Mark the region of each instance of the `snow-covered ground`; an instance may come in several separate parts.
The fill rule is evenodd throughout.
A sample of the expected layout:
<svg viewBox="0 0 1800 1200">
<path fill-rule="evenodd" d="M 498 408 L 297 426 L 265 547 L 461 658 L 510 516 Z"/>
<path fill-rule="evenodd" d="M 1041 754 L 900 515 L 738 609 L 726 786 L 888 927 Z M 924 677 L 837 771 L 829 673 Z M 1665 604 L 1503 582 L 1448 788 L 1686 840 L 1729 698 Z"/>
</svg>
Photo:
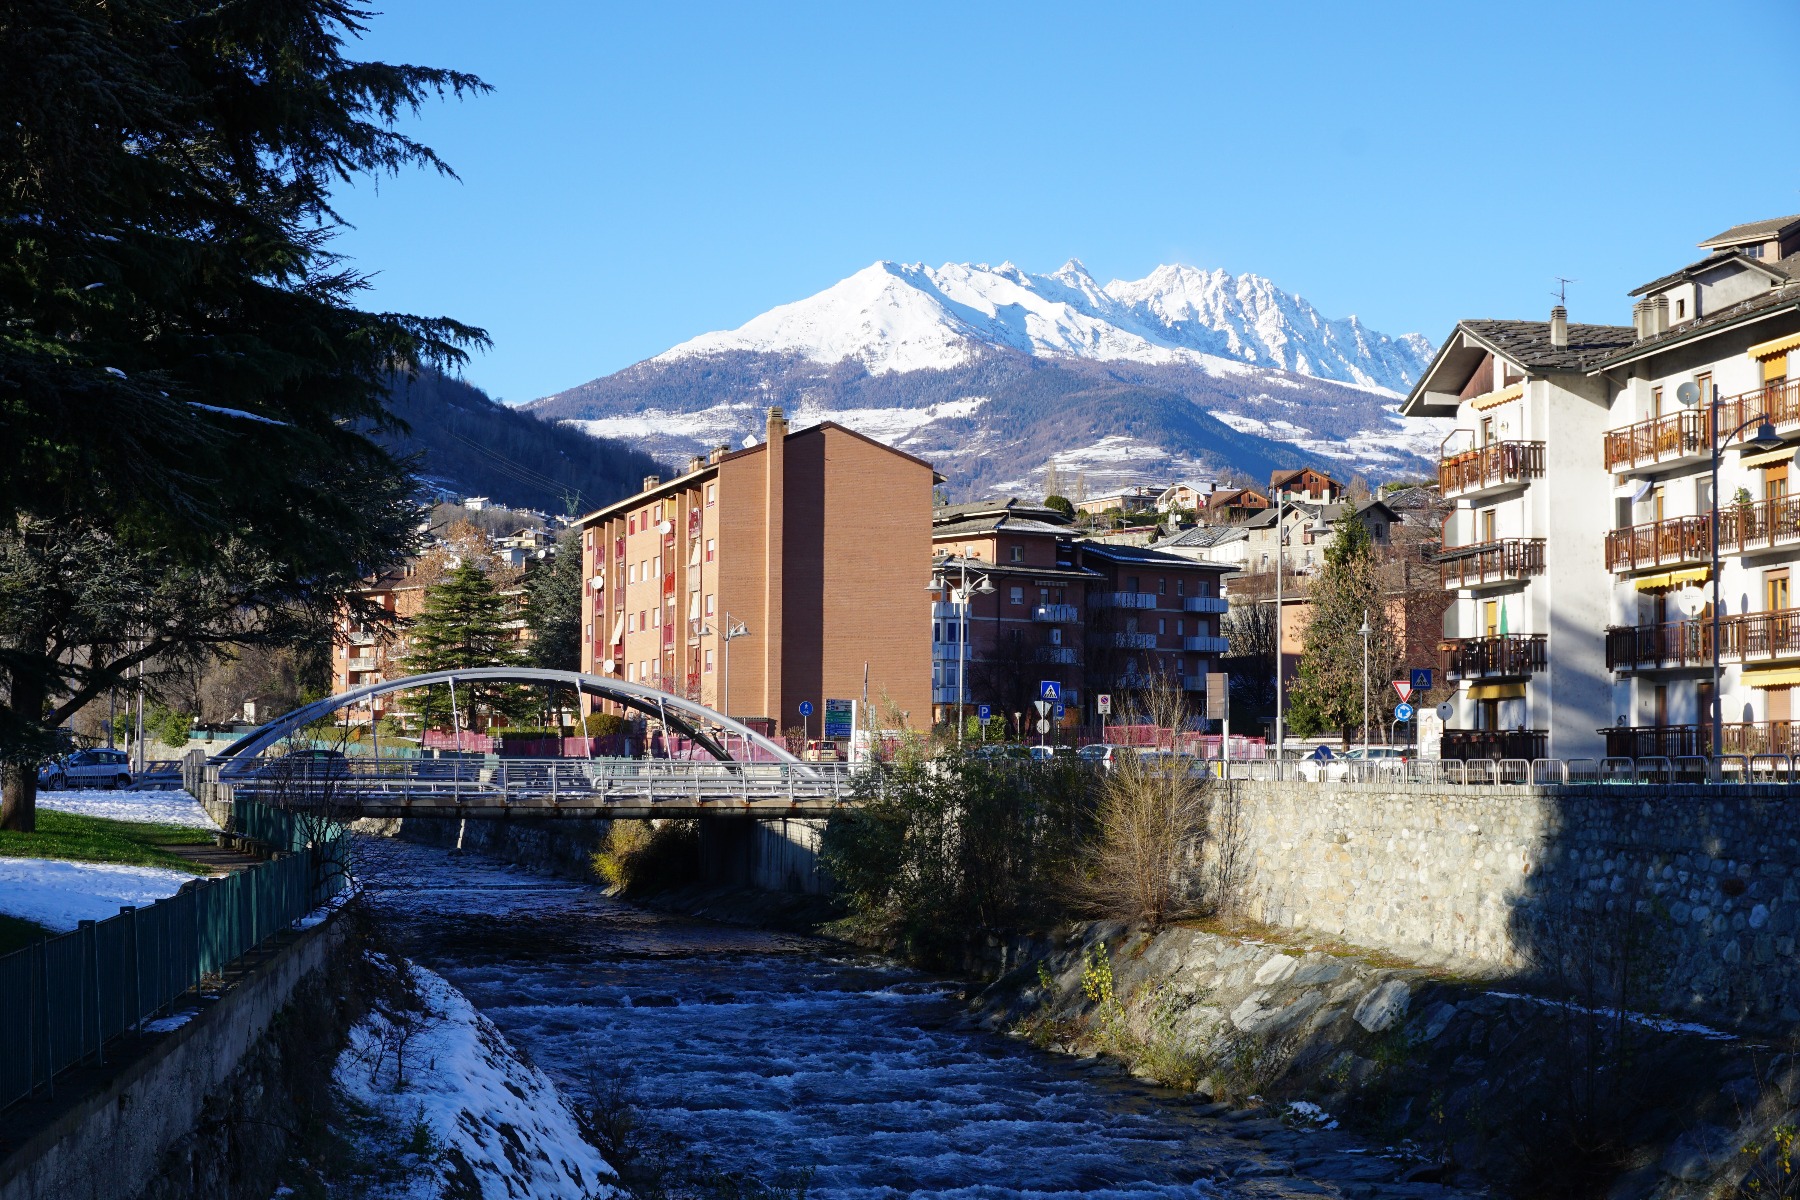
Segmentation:
<svg viewBox="0 0 1800 1200">
<path fill-rule="evenodd" d="M 391 1012 L 379 1007 L 355 1027 L 335 1069 L 335 1081 L 357 1111 L 371 1114 L 356 1133 L 363 1157 L 382 1168 L 381 1178 L 360 1180 L 359 1195 L 388 1200 L 434 1200 L 447 1194 L 492 1197 L 530 1196 L 533 1200 L 591 1200 L 619 1195 L 614 1170 L 580 1134 L 574 1114 L 551 1080 L 523 1057 L 459 991 L 437 974 L 409 963 L 377 959 L 381 969 L 408 971 L 424 1012 Z"/>
<path fill-rule="evenodd" d="M 122 906 L 142 907 L 173 894 L 196 876 L 185 872 L 161 868 L 26 858 L 0 857 L 0 913 L 28 920 L 57 932 L 73 930 L 81 920 L 100 920 L 116 916 Z"/>
<path fill-rule="evenodd" d="M 185 791 L 110 791 L 86 789 L 59 791 L 39 791 L 36 804 L 43 808 L 104 819 L 169 824 L 212 830 L 218 827 L 198 801 Z"/>
</svg>

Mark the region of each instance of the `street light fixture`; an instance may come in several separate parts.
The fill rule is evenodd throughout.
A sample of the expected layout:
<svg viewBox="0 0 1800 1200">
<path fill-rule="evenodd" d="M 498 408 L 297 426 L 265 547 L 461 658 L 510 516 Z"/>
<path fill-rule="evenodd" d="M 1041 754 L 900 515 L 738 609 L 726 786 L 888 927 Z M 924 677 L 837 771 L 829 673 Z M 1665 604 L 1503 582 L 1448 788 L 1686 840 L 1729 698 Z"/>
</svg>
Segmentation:
<svg viewBox="0 0 1800 1200">
<path fill-rule="evenodd" d="M 971 584 L 968 560 L 965 556 L 959 564 L 961 578 L 960 587 L 950 588 L 945 569 L 947 562 L 933 575 L 931 586 L 934 591 L 948 591 L 951 605 L 958 610 L 957 740 L 960 749 L 964 740 L 964 711 L 966 696 L 965 684 L 968 636 L 969 608 L 972 596 L 993 594 L 995 590 L 987 575 L 978 573 Z"/>
<path fill-rule="evenodd" d="M 1363 699 L 1363 721 L 1362 725 L 1363 757 L 1366 762 L 1369 757 L 1369 731 L 1370 709 L 1369 680 L 1369 645 L 1371 630 L 1369 619 L 1369 610 L 1365 608 L 1363 622 L 1359 631 L 1362 639 L 1363 651 L 1362 681 Z"/>
<path fill-rule="evenodd" d="M 728 719 L 730 716 L 729 689 L 729 669 L 732 640 L 750 634 L 746 623 L 735 621 L 727 611 L 724 615 L 725 630 L 720 636 L 724 644 L 721 689 L 721 711 Z"/>
<path fill-rule="evenodd" d="M 1713 435 L 1710 455 L 1711 497 L 1709 529 L 1711 548 L 1712 598 L 1711 638 L 1711 675 L 1712 693 L 1711 716 L 1711 754 L 1715 758 L 1722 754 L 1722 705 L 1720 652 L 1721 568 L 1719 549 L 1719 521 L 1720 517 L 1719 472 L 1724 446 L 1753 424 L 1757 425 L 1756 433 L 1741 445 L 1745 451 L 1766 451 L 1778 448 L 1784 442 L 1764 411 L 1742 422 L 1726 436 L 1719 438 L 1719 391 L 1716 385 L 1709 385 L 1710 430 Z M 1690 404 L 1698 399 L 1698 385 L 1684 382 L 1677 390 L 1678 399 Z"/>
</svg>

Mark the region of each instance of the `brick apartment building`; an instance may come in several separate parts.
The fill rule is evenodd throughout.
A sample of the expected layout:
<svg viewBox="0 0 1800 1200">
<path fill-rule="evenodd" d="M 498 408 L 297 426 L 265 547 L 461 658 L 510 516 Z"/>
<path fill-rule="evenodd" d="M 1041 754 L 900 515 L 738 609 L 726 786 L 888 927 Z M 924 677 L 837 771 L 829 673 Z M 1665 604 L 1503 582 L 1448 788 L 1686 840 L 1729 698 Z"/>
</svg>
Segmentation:
<svg viewBox="0 0 1800 1200">
<path fill-rule="evenodd" d="M 736 452 L 721 446 L 671 480 L 648 478 L 641 493 L 580 518 L 583 564 L 583 670 L 680 694 L 735 717 L 765 719 L 781 730 L 801 723 L 800 702 L 811 702 L 817 732 L 825 698 L 861 700 L 865 675 L 871 704 L 890 704 L 916 726 L 927 720 L 931 705 L 927 590 L 934 471 L 929 464 L 831 422 L 792 432 L 779 408 L 769 409 L 762 443 Z M 726 644 L 728 628 L 744 630 Z"/>
<path fill-rule="evenodd" d="M 1041 681 L 1054 679 L 1062 688 L 1068 724 L 1098 721 L 1094 696 L 1108 692 L 1122 708 L 1125 695 L 1159 674 L 1175 679 L 1189 692 L 1195 713 L 1202 712 L 1207 669 L 1226 649 L 1218 624 L 1225 609 L 1219 582 L 1230 566 L 1192 561 L 1155 550 L 1081 539 L 1057 510 L 1008 499 L 939 507 L 932 516 L 933 601 L 931 615 L 933 707 L 938 721 L 955 720 L 959 672 L 966 666 L 962 695 L 967 706 L 989 703 L 1005 714 L 1030 713 Z M 964 614 L 951 595 L 968 580 L 967 647 L 961 644 Z"/>
</svg>

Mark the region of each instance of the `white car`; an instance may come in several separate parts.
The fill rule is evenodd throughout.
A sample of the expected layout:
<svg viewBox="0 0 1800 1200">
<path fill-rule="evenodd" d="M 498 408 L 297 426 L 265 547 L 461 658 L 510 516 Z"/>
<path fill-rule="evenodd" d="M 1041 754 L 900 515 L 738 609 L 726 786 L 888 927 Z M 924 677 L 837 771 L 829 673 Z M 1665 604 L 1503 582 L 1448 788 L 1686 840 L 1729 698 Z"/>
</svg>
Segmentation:
<svg viewBox="0 0 1800 1200">
<path fill-rule="evenodd" d="M 49 790 L 59 790 L 70 787 L 93 787 L 126 788 L 132 785 L 129 758 L 125 752 L 113 749 L 93 748 L 74 752 L 41 768 L 39 777 L 41 786 Z"/>
<path fill-rule="evenodd" d="M 1308 781 L 1339 781 L 1353 777 L 1359 780 L 1368 780 L 1371 771 L 1381 775 L 1405 773 L 1406 753 L 1404 747 L 1368 747 L 1366 754 L 1363 748 L 1356 748 L 1322 761 L 1309 758 L 1297 763 L 1297 774 L 1300 779 Z M 1372 767 L 1361 766 L 1365 761 L 1372 763 Z"/>
</svg>

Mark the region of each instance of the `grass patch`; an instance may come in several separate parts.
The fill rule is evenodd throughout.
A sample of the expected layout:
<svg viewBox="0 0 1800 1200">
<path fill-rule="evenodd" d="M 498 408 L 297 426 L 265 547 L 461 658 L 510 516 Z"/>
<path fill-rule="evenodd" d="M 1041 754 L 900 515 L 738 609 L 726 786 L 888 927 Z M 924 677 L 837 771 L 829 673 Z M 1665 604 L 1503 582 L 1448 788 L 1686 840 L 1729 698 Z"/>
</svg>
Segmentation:
<svg viewBox="0 0 1800 1200">
<path fill-rule="evenodd" d="M 214 841 L 211 831 L 183 826 L 154 823 L 116 821 L 40 808 L 36 814 L 37 830 L 31 833 L 0 830 L 0 856 L 44 858 L 170 868 L 198 875 L 205 874 L 207 870 L 158 846 L 172 844 L 206 845 Z"/>
<path fill-rule="evenodd" d="M 0 914 L 0 955 L 10 953 L 51 935 L 53 931 L 23 919 Z"/>
</svg>

